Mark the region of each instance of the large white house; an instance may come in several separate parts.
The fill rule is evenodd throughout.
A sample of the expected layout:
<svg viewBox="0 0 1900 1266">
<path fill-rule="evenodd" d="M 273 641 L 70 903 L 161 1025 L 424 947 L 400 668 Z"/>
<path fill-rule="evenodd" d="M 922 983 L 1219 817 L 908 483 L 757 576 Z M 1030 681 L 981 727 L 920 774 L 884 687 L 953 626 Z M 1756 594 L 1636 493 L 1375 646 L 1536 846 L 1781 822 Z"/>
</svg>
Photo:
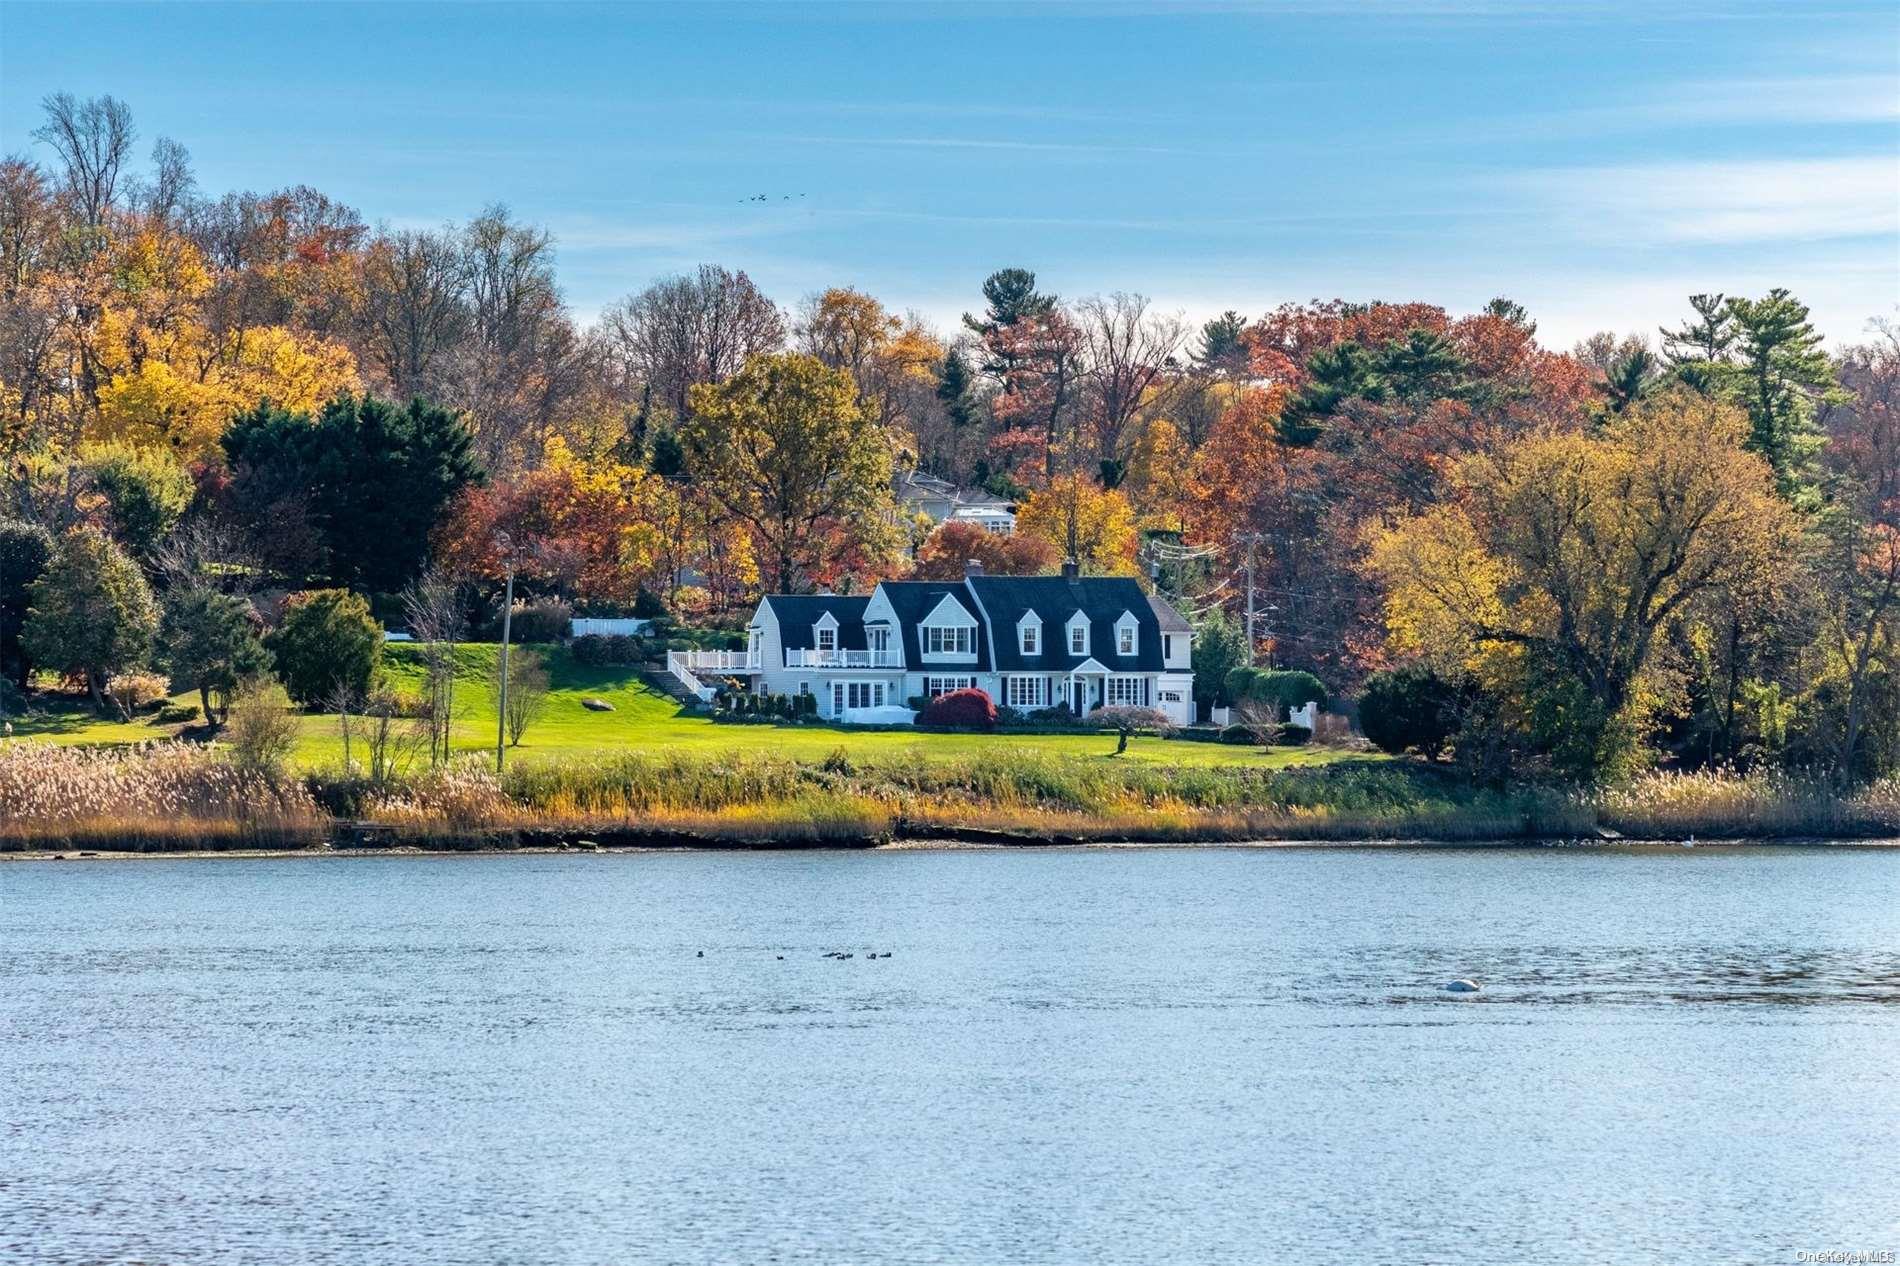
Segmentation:
<svg viewBox="0 0 1900 1266">
<path fill-rule="evenodd" d="M 1063 704 L 1082 715 L 1109 704 L 1153 707 L 1181 725 L 1192 722 L 1191 626 L 1167 602 L 1145 594 L 1131 578 L 1079 576 L 1072 564 L 1054 577 L 989 576 L 973 563 L 964 580 L 881 582 L 869 596 L 773 595 L 763 598 L 750 622 L 748 648 L 689 666 L 744 677 L 753 692 L 815 695 L 820 716 L 847 721 L 913 720 L 906 701 L 969 687 L 982 688 L 999 704 L 1027 711 Z"/>
</svg>

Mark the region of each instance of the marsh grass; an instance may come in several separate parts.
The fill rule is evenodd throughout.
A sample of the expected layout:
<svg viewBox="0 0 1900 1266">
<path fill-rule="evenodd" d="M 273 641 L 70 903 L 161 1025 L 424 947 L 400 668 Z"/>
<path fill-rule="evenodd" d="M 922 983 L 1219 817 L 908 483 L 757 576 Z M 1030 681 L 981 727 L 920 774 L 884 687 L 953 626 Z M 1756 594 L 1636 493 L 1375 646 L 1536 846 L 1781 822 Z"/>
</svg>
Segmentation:
<svg viewBox="0 0 1900 1266">
<path fill-rule="evenodd" d="M 1812 838 L 1892 836 L 1900 833 L 1900 782 L 1890 779 L 1842 796 L 1827 782 L 1774 771 L 1757 771 L 1744 775 L 1704 771 L 1695 773 L 1655 773 L 1640 777 L 1625 786 L 1591 793 L 1588 798 L 1601 824 L 1630 838 L 1677 839 L 1692 835 L 1719 838 Z"/>
<path fill-rule="evenodd" d="M 175 743 L 108 749 L 82 749 L 39 743 L 0 743 L 0 851 L 94 846 L 119 850 L 166 850 L 203 848 L 302 847 L 321 840 L 329 822 L 301 782 L 238 768 L 203 748 Z"/>
<path fill-rule="evenodd" d="M 1842 798 L 1819 784 L 1779 775 L 1655 774 L 1607 791 L 1477 790 L 1438 768 L 1416 762 L 1347 760 L 1308 767 L 1186 766 L 1000 748 L 927 760 L 889 755 L 857 756 L 841 746 L 819 761 L 767 754 L 623 753 L 596 760 L 524 763 L 499 776 L 479 757 L 382 783 L 332 774 L 290 782 L 242 770 L 204 749 L 175 744 L 95 751 L 29 743 L 0 749 L 0 848 L 100 847 L 149 849 L 263 846 L 310 842 L 341 820 L 370 823 L 404 841 L 443 847 L 500 845 L 582 832 L 712 845 L 872 844 L 898 837 L 994 838 L 1002 841 L 1481 840 L 1588 838 L 1612 832 L 1630 839 L 1852 837 L 1900 834 L 1900 784 L 1888 782 Z"/>
</svg>

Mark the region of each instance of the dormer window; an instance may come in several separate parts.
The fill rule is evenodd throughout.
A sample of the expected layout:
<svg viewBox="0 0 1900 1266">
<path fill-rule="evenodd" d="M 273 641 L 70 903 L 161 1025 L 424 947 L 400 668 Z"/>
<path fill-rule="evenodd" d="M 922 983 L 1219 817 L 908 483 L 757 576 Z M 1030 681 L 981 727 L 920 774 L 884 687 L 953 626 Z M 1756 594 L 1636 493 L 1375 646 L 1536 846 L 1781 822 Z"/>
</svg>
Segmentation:
<svg viewBox="0 0 1900 1266">
<path fill-rule="evenodd" d="M 1116 652 L 1118 656 L 1132 658 L 1138 654 L 1138 640 L 1139 622 L 1132 612 L 1124 611 L 1116 622 Z"/>
<path fill-rule="evenodd" d="M 974 629 L 966 626 L 947 627 L 937 626 L 927 626 L 924 631 L 926 635 L 926 653 L 933 655 L 969 655 L 974 653 Z"/>
<path fill-rule="evenodd" d="M 1035 611 L 1030 610 L 1025 612 L 1017 623 L 1020 651 L 1023 656 L 1033 656 L 1041 653 L 1041 619 Z"/>
<path fill-rule="evenodd" d="M 977 621 L 964 606 L 947 593 L 932 611 L 920 622 L 919 639 L 925 657 L 967 662 L 975 662 L 977 650 Z"/>
<path fill-rule="evenodd" d="M 836 628 L 821 626 L 816 629 L 816 648 L 822 652 L 833 652 L 836 648 Z"/>
<path fill-rule="evenodd" d="M 839 622 L 831 612 L 825 612 L 813 625 L 814 645 L 818 654 L 822 656 L 830 656 L 835 654 L 838 646 L 838 634 Z"/>
<path fill-rule="evenodd" d="M 1089 626 L 1087 616 L 1078 610 L 1068 621 L 1067 628 L 1069 652 L 1073 655 L 1086 655 L 1090 653 L 1089 640 Z"/>
</svg>

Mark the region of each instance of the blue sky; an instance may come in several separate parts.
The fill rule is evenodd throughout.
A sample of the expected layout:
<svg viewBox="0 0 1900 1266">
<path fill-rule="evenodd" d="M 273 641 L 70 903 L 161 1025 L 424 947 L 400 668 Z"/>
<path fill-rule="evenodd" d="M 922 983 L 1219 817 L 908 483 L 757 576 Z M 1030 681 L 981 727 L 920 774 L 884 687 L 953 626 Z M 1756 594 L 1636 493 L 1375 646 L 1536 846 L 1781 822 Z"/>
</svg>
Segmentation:
<svg viewBox="0 0 1900 1266">
<path fill-rule="evenodd" d="M 853 284 L 948 326 L 994 267 L 1026 265 L 1064 296 L 1132 289 L 1194 317 L 1317 297 L 1421 299 L 1466 311 L 1503 292 L 1528 305 L 1558 346 L 1594 329 L 1649 330 L 1682 314 L 1689 291 L 1795 289 L 1833 341 L 1857 339 L 1871 316 L 1900 316 L 1900 6 L 1855 0 L 1509 4 L 1498 0 L 1307 3 L 674 6 L 0 3 L 0 151 L 28 151 L 44 93 L 115 94 L 132 105 L 145 144 L 163 134 L 187 145 L 205 190 L 312 184 L 390 225 L 437 224 L 499 201 L 556 233 L 564 290 L 583 318 L 658 275 L 709 260 L 745 269 L 783 303 L 829 284 Z"/>
</svg>

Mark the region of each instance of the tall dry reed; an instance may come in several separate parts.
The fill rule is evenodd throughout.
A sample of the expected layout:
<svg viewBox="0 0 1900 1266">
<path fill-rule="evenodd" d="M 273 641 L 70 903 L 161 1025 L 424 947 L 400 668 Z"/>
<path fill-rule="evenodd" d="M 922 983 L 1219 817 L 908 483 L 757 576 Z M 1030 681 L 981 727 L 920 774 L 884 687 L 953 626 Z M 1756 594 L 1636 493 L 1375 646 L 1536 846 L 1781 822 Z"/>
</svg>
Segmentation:
<svg viewBox="0 0 1900 1266">
<path fill-rule="evenodd" d="M 111 749 L 63 747 L 40 742 L 0 742 L 0 850 L 75 847 L 136 850 L 301 846 L 320 839 L 328 821 L 300 782 L 240 770 L 203 748 L 173 742 Z"/>
</svg>

